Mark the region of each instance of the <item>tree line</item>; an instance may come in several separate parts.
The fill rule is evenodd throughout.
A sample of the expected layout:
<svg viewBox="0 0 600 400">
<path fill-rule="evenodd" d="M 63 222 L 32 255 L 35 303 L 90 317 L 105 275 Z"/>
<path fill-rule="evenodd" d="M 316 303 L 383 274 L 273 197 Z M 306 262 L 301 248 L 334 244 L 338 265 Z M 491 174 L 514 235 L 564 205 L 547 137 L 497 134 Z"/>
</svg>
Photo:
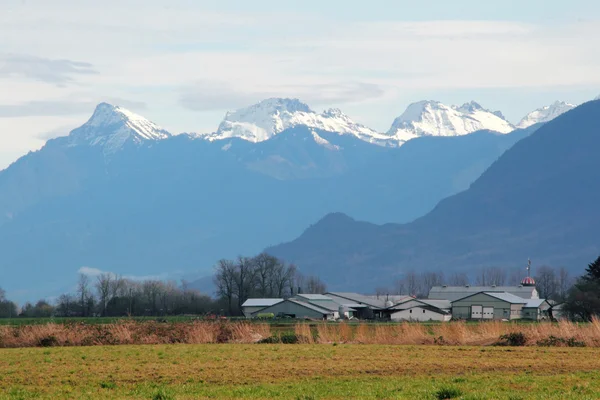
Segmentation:
<svg viewBox="0 0 600 400">
<path fill-rule="evenodd" d="M 217 296 L 225 302 L 229 315 L 240 315 L 242 304 L 249 298 L 288 298 L 299 292 L 306 293 L 326 293 L 326 285 L 318 277 L 301 275 L 294 264 L 288 264 L 264 252 L 254 257 L 239 257 L 234 260 L 221 259 L 215 267 L 214 281 Z"/>
<path fill-rule="evenodd" d="M 301 291 L 305 293 L 322 293 L 326 291 L 326 286 L 318 277 L 301 275 L 295 266 L 264 253 L 253 257 L 245 257 L 241 256 L 234 260 L 220 260 L 215 267 L 214 281 L 216 288 L 215 298 L 190 287 L 184 280 L 179 284 L 172 281 L 150 280 L 134 280 L 110 273 L 103 273 L 96 276 L 80 274 L 73 292 L 60 295 L 54 302 L 40 300 L 34 303 L 25 303 L 21 309 L 13 302 L 6 299 L 5 291 L 0 288 L 0 318 L 23 317 L 95 317 L 193 315 L 225 315 L 234 316 L 241 315 L 241 306 L 249 297 L 286 298 Z"/>
<path fill-rule="evenodd" d="M 403 274 L 402 278 L 396 280 L 388 287 L 378 287 L 375 294 L 382 295 L 390 294 L 415 296 L 419 298 L 427 298 L 431 288 L 435 286 L 464 286 L 468 285 L 477 286 L 518 286 L 525 275 L 523 269 L 519 268 L 508 269 L 499 267 L 482 267 L 470 276 L 464 272 L 454 272 L 448 275 L 441 271 L 424 271 L 419 273 L 413 270 L 409 270 Z M 557 268 L 549 266 L 543 266 L 536 268 L 534 278 L 540 298 L 550 299 L 561 302 L 567 298 L 568 292 L 574 282 L 567 269 L 563 267 Z"/>
<path fill-rule="evenodd" d="M 185 281 L 180 286 L 173 282 L 165 282 L 157 280 L 133 281 L 108 272 L 92 277 L 81 273 L 74 292 L 60 295 L 53 303 L 43 300 L 33 303 L 25 303 L 20 311 L 15 303 L 7 300 L 4 291 L 0 289 L 0 317 L 8 318 L 17 316 L 34 318 L 43 317 L 52 317 L 137 316 L 159 316 L 172 315 L 217 313 L 221 303 L 208 296 L 188 287 Z"/>
</svg>

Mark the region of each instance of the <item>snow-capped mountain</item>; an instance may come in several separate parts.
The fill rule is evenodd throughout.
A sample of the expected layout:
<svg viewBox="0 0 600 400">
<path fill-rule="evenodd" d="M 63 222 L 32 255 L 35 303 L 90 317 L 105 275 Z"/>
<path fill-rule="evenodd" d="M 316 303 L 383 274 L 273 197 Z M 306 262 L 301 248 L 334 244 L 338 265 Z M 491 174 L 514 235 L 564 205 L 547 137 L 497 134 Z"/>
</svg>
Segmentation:
<svg viewBox="0 0 600 400">
<path fill-rule="evenodd" d="M 507 133 L 514 130 L 514 126 L 504 118 L 500 111 L 493 112 L 485 109 L 475 102 L 466 103 L 461 106 L 448 106 L 436 101 L 421 101 L 410 105 L 403 114 L 394 120 L 387 134 L 401 143 L 420 136 L 456 136 L 468 134 L 480 130 L 490 130 L 502 133 Z"/>
<path fill-rule="evenodd" d="M 563 101 L 557 101 L 552 104 L 535 110 L 525 116 L 517 125 L 518 128 L 523 129 L 538 123 L 542 123 L 547 122 L 572 109 L 576 107 L 574 104 L 567 103 Z"/>
<path fill-rule="evenodd" d="M 69 146 L 85 145 L 96 146 L 103 146 L 103 151 L 107 154 L 114 153 L 123 147 L 126 143 L 130 143 L 138 145 L 146 142 L 166 139 L 172 136 L 169 132 L 163 129 L 159 126 L 143 117 L 123 108 L 105 103 L 99 103 L 90 119 L 82 126 L 73 130 L 65 140 Z"/>
<path fill-rule="evenodd" d="M 248 107 L 237 110 L 233 112 L 228 112 L 215 133 L 211 134 L 198 136 L 212 141 L 222 139 L 237 137 L 252 142 L 261 142 L 267 140 L 288 128 L 301 125 L 337 133 L 353 135 L 365 141 L 382 145 L 391 144 L 390 138 L 353 121 L 338 109 L 329 109 L 320 114 L 313 111 L 305 104 L 296 99 L 270 98 Z"/>
</svg>

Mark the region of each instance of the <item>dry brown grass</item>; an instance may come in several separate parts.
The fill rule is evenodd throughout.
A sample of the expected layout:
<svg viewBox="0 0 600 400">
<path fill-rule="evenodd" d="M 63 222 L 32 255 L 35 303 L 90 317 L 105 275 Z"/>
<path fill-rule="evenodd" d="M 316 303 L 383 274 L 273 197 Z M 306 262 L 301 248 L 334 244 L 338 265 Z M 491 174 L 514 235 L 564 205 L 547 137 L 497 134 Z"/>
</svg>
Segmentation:
<svg viewBox="0 0 600 400">
<path fill-rule="evenodd" d="M 314 342 L 314 338 L 309 324 L 303 323 L 299 323 L 294 326 L 294 331 L 296 335 L 298 338 L 299 343 L 304 344 L 313 344 Z"/>
<path fill-rule="evenodd" d="M 489 345 L 499 342 L 500 336 L 511 333 L 522 333 L 526 339 L 526 345 L 534 346 L 551 338 L 558 338 L 555 345 L 567 345 L 568 340 L 590 347 L 600 347 L 600 319 L 596 318 L 591 323 L 575 323 L 567 321 L 523 324 L 495 321 L 489 321 L 473 324 L 460 321 L 429 325 L 420 323 L 378 324 L 320 323 L 315 326 L 305 323 L 299 323 L 292 327 L 299 343 L 306 344 L 318 343 L 323 344 L 341 343 L 407 345 Z M 0 326 L 0 348 L 24 347 L 67 346 L 186 343 L 191 344 L 226 343 L 256 343 L 273 335 L 269 324 L 245 322 L 217 322 L 197 321 L 189 323 L 169 323 L 122 321 L 117 323 L 104 325 L 70 324 L 54 324 L 27 326 Z"/>
<path fill-rule="evenodd" d="M 195 344 L 212 343 L 255 343 L 271 335 L 269 324 L 253 324 L 245 322 L 203 322 L 181 323 L 135 322 L 124 321 L 118 323 L 102 325 L 72 324 L 53 324 L 26 326 L 0 326 L 0 348 L 33 347 L 72 346 L 139 344 L 158 344 L 181 343 Z"/>
</svg>

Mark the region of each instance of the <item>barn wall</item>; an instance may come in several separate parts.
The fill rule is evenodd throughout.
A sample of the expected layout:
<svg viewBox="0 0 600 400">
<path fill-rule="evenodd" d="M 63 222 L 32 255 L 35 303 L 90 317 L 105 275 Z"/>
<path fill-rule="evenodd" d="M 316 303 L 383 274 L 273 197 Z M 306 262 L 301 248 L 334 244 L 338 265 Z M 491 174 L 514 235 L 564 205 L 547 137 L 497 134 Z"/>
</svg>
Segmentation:
<svg viewBox="0 0 600 400">
<path fill-rule="evenodd" d="M 246 307 L 242 307 L 244 316 L 247 318 L 252 318 L 252 314 L 266 308 L 265 306 L 244 306 Z"/>
<path fill-rule="evenodd" d="M 445 321 L 449 320 L 451 316 L 442 314 L 435 312 L 419 307 L 415 307 L 408 310 L 402 310 L 394 312 L 390 315 L 391 320 L 396 321 L 408 320 L 417 321 Z"/>
<path fill-rule="evenodd" d="M 290 314 L 295 315 L 295 318 L 310 318 L 321 319 L 325 316 L 323 313 L 310 309 L 301 306 L 293 302 L 287 301 L 282 302 L 274 305 L 263 309 L 259 312 L 264 313 L 273 313 L 276 317 L 279 313 Z"/>
</svg>

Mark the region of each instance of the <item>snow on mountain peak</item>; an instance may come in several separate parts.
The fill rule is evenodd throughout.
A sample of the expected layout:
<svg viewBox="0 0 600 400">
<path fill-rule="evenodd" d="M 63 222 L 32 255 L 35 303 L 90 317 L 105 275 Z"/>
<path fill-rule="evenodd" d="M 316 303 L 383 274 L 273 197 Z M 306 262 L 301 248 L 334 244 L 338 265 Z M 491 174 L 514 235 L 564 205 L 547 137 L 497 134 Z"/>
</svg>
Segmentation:
<svg viewBox="0 0 600 400">
<path fill-rule="evenodd" d="M 552 104 L 535 110 L 526 115 L 517 125 L 518 128 L 523 129 L 538 123 L 542 123 L 547 122 L 572 109 L 576 107 L 574 104 L 567 103 L 563 101 L 557 101 Z"/>
<path fill-rule="evenodd" d="M 369 142 L 385 145 L 391 140 L 386 136 L 353 121 L 338 109 L 329 109 L 320 114 L 316 113 L 305 104 L 296 99 L 270 98 L 245 108 L 226 113 L 225 117 L 219 126 L 216 133 L 200 136 L 208 140 L 215 140 L 236 137 L 253 142 L 259 142 L 267 140 L 288 128 L 301 125 L 341 134 L 350 134 Z"/>
<path fill-rule="evenodd" d="M 394 120 L 388 132 L 389 136 L 395 138 L 400 143 L 421 136 L 458 136 L 485 129 L 503 133 L 511 132 L 515 128 L 500 113 L 487 110 L 474 101 L 458 106 L 448 106 L 436 101 L 420 101 L 409 105 L 404 113 Z"/>
<path fill-rule="evenodd" d="M 70 146 L 81 145 L 103 146 L 105 153 L 112 153 L 122 148 L 125 143 L 130 142 L 138 144 L 148 141 L 162 140 L 171 137 L 171 134 L 154 123 L 141 116 L 121 107 L 112 105 L 107 103 L 100 103 L 96 108 L 92 116 L 85 124 L 71 132 L 68 138 L 68 142 Z"/>
</svg>

